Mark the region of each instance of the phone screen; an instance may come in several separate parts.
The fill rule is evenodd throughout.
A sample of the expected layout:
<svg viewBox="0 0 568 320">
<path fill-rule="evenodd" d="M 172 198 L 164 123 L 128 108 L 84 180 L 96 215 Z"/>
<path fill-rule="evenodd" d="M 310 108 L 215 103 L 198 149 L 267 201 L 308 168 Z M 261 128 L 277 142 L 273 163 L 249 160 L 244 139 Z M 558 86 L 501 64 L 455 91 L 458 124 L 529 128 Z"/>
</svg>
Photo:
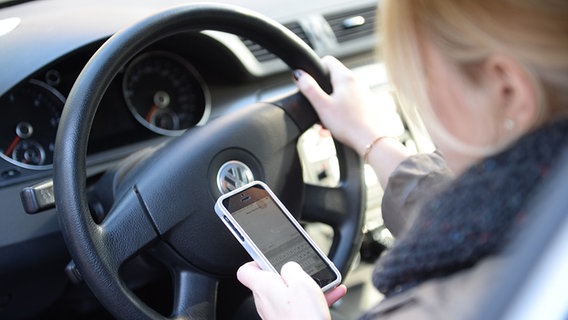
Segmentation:
<svg viewBox="0 0 568 320">
<path fill-rule="evenodd" d="M 304 236 L 290 220 L 268 193 L 261 186 L 254 186 L 243 192 L 226 199 L 222 202 L 235 219 L 276 270 L 280 271 L 285 262 L 296 261 L 322 288 L 333 281 L 338 277 Z"/>
</svg>

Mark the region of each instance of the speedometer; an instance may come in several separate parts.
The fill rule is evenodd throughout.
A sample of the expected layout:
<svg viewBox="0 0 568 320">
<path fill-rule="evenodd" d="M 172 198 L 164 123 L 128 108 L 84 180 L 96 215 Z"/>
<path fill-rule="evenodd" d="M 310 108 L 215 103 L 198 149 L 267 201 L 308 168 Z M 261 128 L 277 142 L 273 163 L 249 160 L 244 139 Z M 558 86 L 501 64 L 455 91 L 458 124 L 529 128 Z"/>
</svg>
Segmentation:
<svg viewBox="0 0 568 320">
<path fill-rule="evenodd" d="M 210 107 L 210 97 L 204 82 L 194 68 L 185 60 L 177 55 L 161 51 L 143 54 L 128 65 L 124 75 L 123 84 L 123 94 L 129 109 L 137 120 L 142 124 L 155 132 L 166 135 L 178 135 L 187 129 L 202 123 L 208 118 Z"/>
<path fill-rule="evenodd" d="M 0 109 L 3 115 L 0 119 L 0 157 L 22 167 L 33 169 L 49 168 L 53 161 L 53 155 L 56 133 L 64 103 L 64 97 L 56 90 L 44 83 L 36 80 L 32 80 L 11 90 L 0 98 Z"/>
</svg>

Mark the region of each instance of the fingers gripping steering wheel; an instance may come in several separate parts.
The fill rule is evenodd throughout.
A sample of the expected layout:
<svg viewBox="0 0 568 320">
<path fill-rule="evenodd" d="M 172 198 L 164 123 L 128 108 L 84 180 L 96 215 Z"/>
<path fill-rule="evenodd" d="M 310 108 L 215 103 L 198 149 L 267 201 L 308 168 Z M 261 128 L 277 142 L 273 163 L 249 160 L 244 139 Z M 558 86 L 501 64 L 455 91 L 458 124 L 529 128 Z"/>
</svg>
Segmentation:
<svg viewBox="0 0 568 320">
<path fill-rule="evenodd" d="M 320 187 L 304 184 L 296 146 L 298 137 L 317 121 L 317 116 L 305 98 L 297 93 L 271 103 L 257 103 L 190 130 L 166 144 L 129 169 L 113 199 L 113 206 L 102 223 L 94 223 L 88 207 L 86 181 L 86 154 L 90 129 L 98 106 L 108 86 L 124 65 L 148 45 L 176 33 L 207 30 L 223 31 L 248 38 L 260 44 L 278 56 L 292 69 L 302 69 L 311 74 L 329 92 L 331 87 L 326 71 L 316 54 L 291 32 L 280 25 L 253 12 L 227 5 L 198 4 L 173 8 L 151 16 L 111 37 L 93 56 L 79 76 L 69 96 L 59 125 L 54 162 L 56 203 L 64 236 L 71 255 L 87 284 L 105 307 L 117 317 L 137 319 L 191 319 L 196 318 L 215 319 L 218 278 L 234 276 L 237 267 L 250 259 L 217 218 L 213 210 L 214 201 L 220 194 L 214 182 L 220 167 L 229 160 L 238 160 L 248 165 L 256 179 L 266 181 L 292 212 L 301 213 L 301 220 L 320 221 L 333 227 L 334 235 L 330 256 L 344 276 L 360 246 L 365 197 L 361 160 L 352 150 L 337 144 L 341 175 L 339 188 Z M 166 318 L 145 304 L 127 288 L 118 271 L 128 259 L 145 250 L 153 250 L 167 266 L 173 278 L 173 312 Z"/>
</svg>

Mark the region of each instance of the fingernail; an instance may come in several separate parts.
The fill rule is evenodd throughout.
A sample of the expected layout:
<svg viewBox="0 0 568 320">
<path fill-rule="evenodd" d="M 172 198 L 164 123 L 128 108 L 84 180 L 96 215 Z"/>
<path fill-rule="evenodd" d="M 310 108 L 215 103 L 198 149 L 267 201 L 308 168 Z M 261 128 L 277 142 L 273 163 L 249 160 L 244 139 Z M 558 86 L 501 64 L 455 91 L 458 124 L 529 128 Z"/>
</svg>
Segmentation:
<svg viewBox="0 0 568 320">
<path fill-rule="evenodd" d="M 295 79 L 297 82 L 302 75 L 302 72 L 299 70 L 294 70 L 292 74 L 294 79 Z"/>
</svg>

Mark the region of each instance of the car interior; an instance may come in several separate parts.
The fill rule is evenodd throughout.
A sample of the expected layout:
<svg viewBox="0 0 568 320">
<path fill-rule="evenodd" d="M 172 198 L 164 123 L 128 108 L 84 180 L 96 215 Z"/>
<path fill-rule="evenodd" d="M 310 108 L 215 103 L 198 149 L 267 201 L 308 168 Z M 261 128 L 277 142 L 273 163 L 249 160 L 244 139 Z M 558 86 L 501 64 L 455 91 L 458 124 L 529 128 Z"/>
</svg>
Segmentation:
<svg viewBox="0 0 568 320">
<path fill-rule="evenodd" d="M 331 91 L 328 75 L 319 58 L 330 54 L 341 60 L 367 84 L 382 115 L 376 122 L 414 152 L 430 152 L 434 148 L 419 118 L 402 112 L 375 47 L 382 42 L 377 26 L 377 0 L 262 1 L 258 0 L 210 1 L 174 0 L 62 0 L 8 1 L 0 1 L 0 222 L 0 319 L 246 319 L 253 309 L 250 292 L 235 279 L 236 268 L 251 259 L 215 214 L 214 203 L 220 195 L 252 179 L 265 181 L 339 268 L 349 293 L 333 307 L 335 313 L 353 320 L 383 297 L 370 284 L 371 265 L 394 240 L 383 224 L 380 206 L 382 191 L 372 170 L 351 150 L 332 139 L 305 98 L 298 93 L 291 72 L 299 68 L 313 75 L 323 89 Z M 486 319 L 503 315 L 501 309 Z M 514 302 L 503 301 L 503 309 Z"/>
</svg>

